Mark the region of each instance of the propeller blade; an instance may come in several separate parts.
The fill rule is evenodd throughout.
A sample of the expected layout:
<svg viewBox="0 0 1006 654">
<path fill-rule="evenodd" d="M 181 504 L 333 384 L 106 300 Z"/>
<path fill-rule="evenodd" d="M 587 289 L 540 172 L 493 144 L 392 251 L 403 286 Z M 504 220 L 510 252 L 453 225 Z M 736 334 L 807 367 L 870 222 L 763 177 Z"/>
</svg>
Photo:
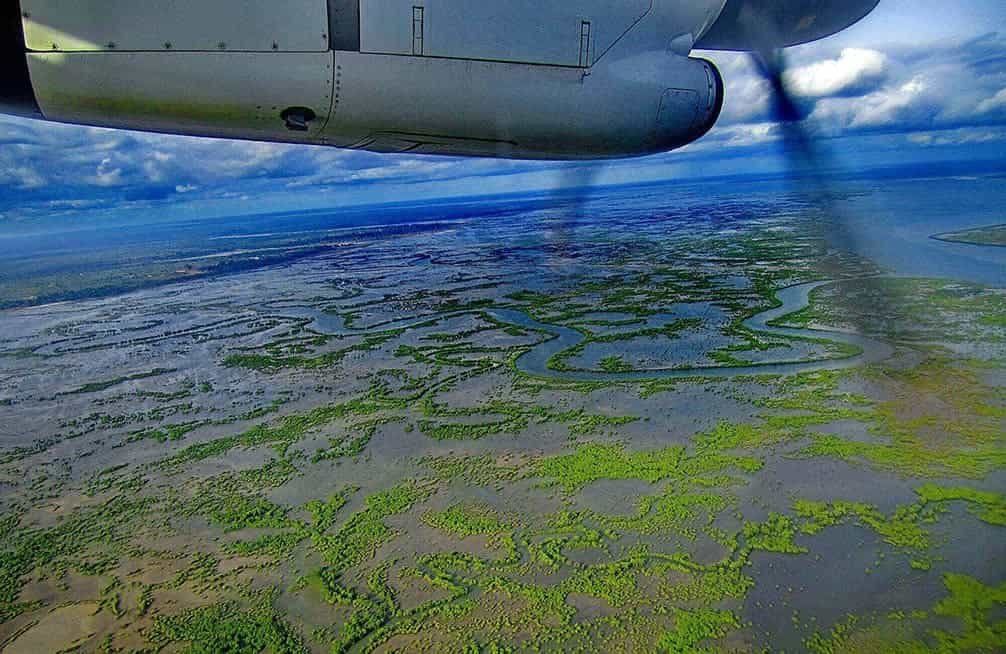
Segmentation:
<svg viewBox="0 0 1006 654">
<path fill-rule="evenodd" d="M 554 268 L 567 269 L 576 264 L 579 254 L 578 247 L 575 239 L 577 227 L 586 219 L 586 207 L 601 168 L 599 164 L 573 164 L 559 169 L 558 183 L 549 200 L 548 236 L 549 242 L 544 246 L 548 256 L 548 266 Z"/>
<path fill-rule="evenodd" d="M 772 118 L 780 125 L 783 149 L 790 163 L 796 185 L 819 218 L 814 233 L 822 242 L 824 251 L 816 260 L 816 269 L 820 277 L 839 281 L 862 275 L 862 265 L 856 254 L 858 250 L 855 234 L 847 214 L 840 208 L 834 182 L 828 176 L 833 168 L 829 162 L 826 149 L 813 139 L 806 126 L 807 113 L 789 90 L 786 79 L 787 67 L 784 53 L 780 50 L 752 53 L 755 65 L 770 86 Z M 860 287 L 853 298 L 848 285 L 840 283 L 833 291 L 832 301 L 840 310 L 849 326 L 858 331 L 863 331 L 863 317 L 871 315 L 888 315 L 890 308 L 887 304 L 890 299 L 880 287 L 880 282 L 873 277 L 857 280 L 856 285 Z"/>
</svg>

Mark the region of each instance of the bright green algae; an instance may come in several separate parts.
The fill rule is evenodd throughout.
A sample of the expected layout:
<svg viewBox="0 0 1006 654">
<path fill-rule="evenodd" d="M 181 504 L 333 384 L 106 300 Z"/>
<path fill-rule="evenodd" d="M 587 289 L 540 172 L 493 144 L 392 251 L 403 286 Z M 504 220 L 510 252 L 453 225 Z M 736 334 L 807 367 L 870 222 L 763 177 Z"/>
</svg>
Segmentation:
<svg viewBox="0 0 1006 654">
<path fill-rule="evenodd" d="M 488 505 L 468 503 L 458 503 L 441 512 L 437 513 L 431 512 L 424 515 L 422 520 L 431 526 L 459 537 L 464 538 L 475 535 L 496 535 L 509 532 L 513 528 L 513 524 L 502 517 Z"/>
</svg>

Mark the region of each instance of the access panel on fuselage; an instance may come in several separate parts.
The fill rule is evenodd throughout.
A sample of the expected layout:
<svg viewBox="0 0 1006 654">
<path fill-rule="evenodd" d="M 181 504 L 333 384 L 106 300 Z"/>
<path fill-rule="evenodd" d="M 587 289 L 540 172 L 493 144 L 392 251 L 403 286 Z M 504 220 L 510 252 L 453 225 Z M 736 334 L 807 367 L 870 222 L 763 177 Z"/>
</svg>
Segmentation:
<svg viewBox="0 0 1006 654">
<path fill-rule="evenodd" d="M 321 52 L 329 50 L 328 0 L 19 0 L 23 14 L 27 48 L 39 52 L 122 51 L 223 51 L 262 52 Z"/>
<path fill-rule="evenodd" d="M 359 52 L 360 48 L 360 0 L 327 0 L 329 11 L 329 27 L 331 47 L 335 50 Z"/>
<path fill-rule="evenodd" d="M 360 0 L 361 52 L 369 53 L 407 55 L 570 66 L 589 66 L 650 10 L 652 0 L 588 0 L 552 2 L 531 0 Z"/>
<path fill-rule="evenodd" d="M 311 143 L 318 142 L 332 106 L 333 52 L 119 52 L 41 52 L 28 54 L 29 69 L 38 102 L 45 117 L 54 121 L 170 133 Z M 297 108 L 310 117 L 305 129 L 291 130 L 284 117 L 286 110 Z"/>
</svg>

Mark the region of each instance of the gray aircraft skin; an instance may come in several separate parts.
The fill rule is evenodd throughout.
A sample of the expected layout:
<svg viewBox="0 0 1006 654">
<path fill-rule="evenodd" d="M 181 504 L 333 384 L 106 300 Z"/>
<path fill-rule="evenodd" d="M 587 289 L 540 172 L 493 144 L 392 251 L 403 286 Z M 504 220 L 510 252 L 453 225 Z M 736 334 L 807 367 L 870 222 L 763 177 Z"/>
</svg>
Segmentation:
<svg viewBox="0 0 1006 654">
<path fill-rule="evenodd" d="M 702 137 L 716 123 L 723 103 L 724 81 L 713 63 L 690 55 L 695 48 L 766 52 L 838 33 L 872 12 L 878 0 L 352 0 L 6 0 L 0 16 L 0 112 L 59 122 L 177 134 L 314 144 L 374 151 L 539 159 L 597 159 L 636 156 L 672 150 Z"/>
</svg>

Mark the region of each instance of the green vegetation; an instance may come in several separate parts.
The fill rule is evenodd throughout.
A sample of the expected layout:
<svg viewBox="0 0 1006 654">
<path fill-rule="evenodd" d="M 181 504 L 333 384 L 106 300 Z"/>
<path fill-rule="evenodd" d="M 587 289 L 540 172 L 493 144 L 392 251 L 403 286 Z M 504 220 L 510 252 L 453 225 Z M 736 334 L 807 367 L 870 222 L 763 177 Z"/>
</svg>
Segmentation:
<svg viewBox="0 0 1006 654">
<path fill-rule="evenodd" d="M 839 385 L 857 381 L 857 374 L 852 372 L 820 372 L 786 378 L 776 383 L 776 392 L 760 404 L 771 411 L 763 414 L 765 427 L 781 440 L 810 439 L 811 443 L 797 453 L 805 457 L 826 457 L 860 463 L 914 477 L 958 477 L 979 479 L 1006 464 L 1006 433 L 1002 429 L 1002 421 L 1006 415 L 1002 389 L 990 386 L 982 380 L 980 365 L 973 361 L 952 360 L 939 356 L 928 358 L 908 371 L 876 367 L 860 372 L 858 378 L 883 389 L 888 399 L 877 401 L 841 390 Z M 814 428 L 849 419 L 864 423 L 873 440 L 847 439 L 838 435 L 816 432 Z"/>
<path fill-rule="evenodd" d="M 755 472 L 761 468 L 762 462 L 757 458 L 727 454 L 726 451 L 740 447 L 740 442 L 723 438 L 723 433 L 730 428 L 724 425 L 715 431 L 696 439 L 697 444 L 692 454 L 683 446 L 633 453 L 628 453 L 619 445 L 588 444 L 578 448 L 575 453 L 546 459 L 537 464 L 537 474 L 570 493 L 577 491 L 599 479 L 637 479 L 653 483 L 668 479 L 695 479 L 710 474 L 731 470 Z"/>
<path fill-rule="evenodd" d="M 312 517 L 312 529 L 319 534 L 327 532 L 335 523 L 338 512 L 349 502 L 349 497 L 359 489 L 351 488 L 331 496 L 326 500 L 310 500 L 305 507 Z"/>
<path fill-rule="evenodd" d="M 928 341 L 957 343 L 980 342 L 1003 342 L 1006 337 L 1000 329 L 1006 316 L 1006 297 L 999 290 L 972 283 L 935 279 L 899 278 L 894 277 L 848 280 L 814 290 L 811 306 L 780 321 L 790 325 L 805 326 L 811 323 L 840 326 L 851 325 L 887 339 L 911 344 Z"/>
<path fill-rule="evenodd" d="M 311 458 L 312 464 L 327 460 L 334 460 L 361 455 L 381 426 L 401 420 L 398 418 L 386 417 L 357 424 L 350 427 L 351 434 L 329 439 L 330 447 L 326 449 L 319 449 Z"/>
<path fill-rule="evenodd" d="M 563 411 L 556 411 L 542 406 L 511 402 L 494 402 L 472 409 L 447 409 L 427 401 L 420 407 L 425 415 L 446 418 L 463 418 L 475 416 L 496 417 L 494 421 L 477 423 L 463 422 L 445 422 L 438 420 L 420 420 L 418 425 L 426 435 L 437 440 L 476 440 L 500 434 L 517 434 L 528 429 L 531 425 L 553 422 L 568 425 L 571 436 L 585 435 L 635 422 L 638 418 L 631 416 L 610 416 L 588 413 L 582 409 Z"/>
<path fill-rule="evenodd" d="M 705 526 L 711 524 L 713 518 L 733 505 L 732 499 L 724 492 L 696 492 L 691 490 L 684 484 L 669 484 L 661 494 L 640 498 L 635 516 L 628 517 L 594 516 L 600 523 L 611 529 L 634 531 L 646 534 L 674 534 L 693 541 L 697 538 L 698 532 L 695 522 L 700 515 L 706 515 L 708 519 Z"/>
<path fill-rule="evenodd" d="M 753 550 L 790 554 L 803 554 L 807 552 L 807 548 L 796 545 L 794 539 L 797 532 L 797 527 L 793 520 L 787 516 L 772 513 L 764 523 L 745 523 L 742 533 L 747 546 Z"/>
<path fill-rule="evenodd" d="M 319 552 L 332 573 L 339 573 L 372 557 L 379 546 L 394 534 L 384 521 L 388 517 L 406 512 L 415 504 L 427 498 L 431 492 L 411 482 L 408 482 L 366 498 L 366 508 L 354 515 L 333 535 L 315 535 L 314 546 Z"/>
<path fill-rule="evenodd" d="M 612 373 L 627 372 L 631 372 L 634 368 L 629 364 L 619 355 L 611 355 L 600 360 L 599 363 L 600 369 L 606 372 Z"/>
<path fill-rule="evenodd" d="M 319 407 L 305 414 L 287 416 L 274 425 L 261 424 L 239 435 L 220 438 L 211 441 L 190 446 L 159 463 L 163 468 L 176 468 L 209 458 L 222 455 L 237 447 L 249 448 L 266 445 L 271 446 L 282 454 L 292 445 L 313 430 L 329 425 L 337 420 L 352 416 L 368 415 L 382 411 L 386 404 L 366 398 L 362 398 L 339 404 Z"/>
<path fill-rule="evenodd" d="M 274 459 L 261 468 L 226 474 L 204 480 L 197 485 L 193 497 L 181 510 L 181 514 L 187 516 L 201 515 L 227 532 L 239 531 L 245 529 L 279 529 L 295 525 L 288 517 L 288 509 L 275 504 L 264 497 L 262 491 L 282 486 L 297 473 L 297 469 L 286 459 Z"/>
<path fill-rule="evenodd" d="M 980 491 L 965 487 L 945 487 L 932 484 L 926 484 L 916 489 L 921 501 L 927 504 L 939 504 L 951 502 L 965 502 L 969 504 L 969 508 L 979 519 L 990 524 L 1000 526 L 1006 526 L 1006 498 L 1002 495 L 994 492 Z"/>
<path fill-rule="evenodd" d="M 796 513 L 808 521 L 801 525 L 801 532 L 808 534 L 817 534 L 827 527 L 842 524 L 849 520 L 853 520 L 872 529 L 889 544 L 896 547 L 924 551 L 930 547 L 930 537 L 921 525 L 937 521 L 933 512 L 924 512 L 924 508 L 918 505 L 899 508 L 895 514 L 889 518 L 885 516 L 874 506 L 849 502 L 818 503 L 800 500 L 793 505 Z"/>
<path fill-rule="evenodd" d="M 526 474 L 517 466 L 501 465 L 487 455 L 482 456 L 440 457 L 432 457 L 421 459 L 420 463 L 428 466 L 434 473 L 438 477 L 445 480 L 459 480 L 471 486 L 495 486 L 515 481 Z"/>
<path fill-rule="evenodd" d="M 842 654 L 867 651 L 918 654 L 935 651 L 948 654 L 1001 651 L 1006 641 L 1006 620 L 1001 619 L 1003 609 L 1006 605 L 1006 585 L 988 586 L 975 578 L 958 574 L 946 574 L 943 579 L 948 595 L 935 604 L 930 612 L 914 612 L 910 615 L 898 612 L 865 620 L 853 616 L 837 626 L 827 635 L 816 634 L 806 642 L 808 649 L 815 654 Z M 928 627 L 925 640 L 916 635 L 931 617 L 939 619 L 939 627 Z"/>
<path fill-rule="evenodd" d="M 338 256 L 369 263 L 310 278 L 310 296 L 292 288 L 267 301 L 250 292 L 260 317 L 234 316 L 226 301 L 201 325 L 144 322 L 121 342 L 145 369 L 171 357 L 229 369 L 193 370 L 169 388 L 91 397 L 133 377 L 88 384 L 58 399 L 68 418 L 0 455 L 4 513 L 0 521 L 0 620 L 11 633 L 62 606 L 94 606 L 95 636 L 59 648 L 210 652 L 395 651 L 758 651 L 802 638 L 813 652 L 1000 651 L 1006 642 L 1004 586 L 957 541 L 980 533 L 995 560 L 995 530 L 1006 526 L 1006 500 L 997 484 L 1006 459 L 1002 292 L 974 285 L 928 280 L 862 281 L 872 267 L 850 256 L 823 255 L 818 240 L 795 232 L 789 217 L 771 228 L 693 226 L 651 239 L 646 224 L 633 239 L 612 244 L 599 237 L 576 255 L 589 265 L 540 280 L 487 269 L 480 247 L 447 258 L 433 239 L 418 266 L 400 256 L 416 247 L 408 236 L 389 259 L 377 248 L 341 248 Z M 817 278 L 822 255 L 843 281 L 817 291 L 808 310 L 787 318 L 790 323 L 857 321 L 899 345 L 893 360 L 865 368 L 749 378 L 651 380 L 644 383 L 580 382 L 521 373 L 515 361 L 551 335 L 495 320 L 492 311 L 516 307 L 540 321 L 580 331 L 585 340 L 549 362 L 557 370 L 597 357 L 600 372 L 628 373 L 642 351 L 701 328 L 725 337 L 708 356 L 726 366 L 791 341 L 745 328 L 745 319 L 776 304 L 778 288 Z M 7 358 L 35 375 L 69 352 L 102 360 L 102 344 L 73 324 L 59 324 L 45 355 Z M 890 589 L 865 585 L 885 610 L 828 624 L 806 610 L 804 593 L 833 593 L 835 610 L 857 610 L 864 555 L 871 582 L 890 580 Z M 310 319 L 283 317 L 284 306 L 341 316 L 350 335 L 330 336 L 312 331 Z M 872 316 L 844 313 L 839 290 L 867 306 L 869 297 L 908 302 Z M 878 491 L 914 487 L 915 497 L 893 507 Z M 13 413 L 28 395 L 14 391 L 2 407 Z M 850 538 L 857 548 L 835 557 L 837 537 Z M 923 598 L 933 584 L 943 574 L 946 595 Z M 828 357 L 852 354 L 837 344 L 819 343 Z M 853 589 L 845 603 L 831 576 Z M 716 318 L 661 319 L 706 312 Z M 909 586 L 913 611 L 899 607 Z"/>
<path fill-rule="evenodd" d="M 25 582 L 25 577 L 37 571 L 44 575 L 58 576 L 69 568 L 85 575 L 101 575 L 114 566 L 127 549 L 130 539 L 137 534 L 151 514 L 152 500 L 147 498 L 132 498 L 117 496 L 96 507 L 76 510 L 54 526 L 46 528 L 32 528 L 21 525 L 22 515 L 16 513 L 4 515 L 0 520 L 0 614 L 9 619 L 32 606 L 19 601 L 20 592 Z"/>
<path fill-rule="evenodd" d="M 309 370 L 327 368 L 337 365 L 349 355 L 355 352 L 368 352 L 379 348 L 402 334 L 402 330 L 373 333 L 368 335 L 359 343 L 324 354 L 316 356 L 287 355 L 276 352 L 268 354 L 232 354 L 223 361 L 224 365 L 230 367 L 236 367 L 265 372 L 274 372 L 287 368 L 293 368 Z"/>
<path fill-rule="evenodd" d="M 672 654 L 697 654 L 703 652 L 712 652 L 713 650 L 698 647 L 704 641 L 721 638 L 730 631 L 740 627 L 739 621 L 731 612 L 711 610 L 673 610 L 674 628 L 663 636 L 658 644 L 658 650 Z"/>
<path fill-rule="evenodd" d="M 194 421 L 177 424 L 171 424 L 158 428 L 134 432 L 128 437 L 126 442 L 133 442 L 146 439 L 151 439 L 163 444 L 169 441 L 178 441 L 183 439 L 189 434 L 202 427 L 212 424 L 210 421 Z"/>
<path fill-rule="evenodd" d="M 176 372 L 176 369 L 171 369 L 158 368 L 150 371 L 97 382 L 91 382 L 71 391 L 64 393 L 66 395 L 86 394 L 100 392 L 129 381 L 134 381 L 146 379 Z"/>
<path fill-rule="evenodd" d="M 650 339 L 658 338 L 677 339 L 684 330 L 702 327 L 701 319 L 679 319 L 661 327 L 633 331 L 597 334 L 580 328 L 585 338 L 576 345 L 551 357 L 547 364 L 549 370 L 562 371 L 578 370 L 569 364 L 569 360 L 583 354 L 590 345 L 596 343 L 607 344 L 645 338 Z M 621 356 L 614 355 L 603 358 L 599 363 L 601 370 L 608 372 L 627 372 L 633 369 L 624 362 Z M 639 307 L 628 310 L 636 315 L 648 315 L 650 311 Z M 555 323 L 555 318 L 550 319 Z"/>
<path fill-rule="evenodd" d="M 260 607 L 249 609 L 230 603 L 186 610 L 177 616 L 159 617 L 155 620 L 149 640 L 156 645 L 163 646 L 173 643 L 183 643 L 188 646 L 184 651 L 194 654 L 300 654 L 308 651 L 303 640 L 281 616 L 273 610 Z"/>
<path fill-rule="evenodd" d="M 423 516 L 424 522 L 433 527 L 462 538 L 480 534 L 491 535 L 506 533 L 513 528 L 513 524 L 503 520 L 497 512 L 487 505 L 471 503 L 458 503 L 441 512 L 437 513 L 430 512 Z"/>
<path fill-rule="evenodd" d="M 952 242 L 988 246 L 1006 246 L 1006 225 L 995 225 L 962 231 L 945 233 L 933 236 L 934 239 Z"/>
</svg>

